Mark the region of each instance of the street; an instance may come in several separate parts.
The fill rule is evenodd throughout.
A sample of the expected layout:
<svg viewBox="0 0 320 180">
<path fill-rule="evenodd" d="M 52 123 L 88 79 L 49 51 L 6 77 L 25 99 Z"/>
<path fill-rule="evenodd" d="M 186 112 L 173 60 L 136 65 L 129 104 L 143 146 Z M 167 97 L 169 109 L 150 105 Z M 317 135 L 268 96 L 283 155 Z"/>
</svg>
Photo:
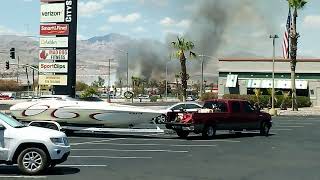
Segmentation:
<svg viewBox="0 0 320 180">
<path fill-rule="evenodd" d="M 237 135 L 222 131 L 218 133 L 215 139 L 209 140 L 204 140 L 198 135 L 192 135 L 186 140 L 177 138 L 176 134 L 94 134 L 80 134 L 69 137 L 72 148 L 72 152 L 67 161 L 45 174 L 38 176 L 22 176 L 15 166 L 0 166 L 0 179 L 19 179 L 23 178 L 50 179 L 102 179 L 122 180 L 149 179 L 157 180 L 164 179 L 184 180 L 188 179 L 247 180 L 271 180 L 284 179 L 299 180 L 303 179 L 314 180 L 320 179 L 320 175 L 318 171 L 320 167 L 319 159 L 320 144 L 319 140 L 320 134 L 320 117 L 275 117 L 270 137 L 264 137 L 254 132 L 247 132 Z"/>
</svg>

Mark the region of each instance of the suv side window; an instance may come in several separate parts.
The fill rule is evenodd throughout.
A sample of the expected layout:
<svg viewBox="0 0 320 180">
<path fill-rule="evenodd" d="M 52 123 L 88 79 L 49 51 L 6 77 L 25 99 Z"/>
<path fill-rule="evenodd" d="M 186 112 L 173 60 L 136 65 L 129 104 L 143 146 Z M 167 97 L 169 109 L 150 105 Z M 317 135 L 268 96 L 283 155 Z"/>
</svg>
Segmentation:
<svg viewBox="0 0 320 180">
<path fill-rule="evenodd" d="M 244 109 L 244 111 L 250 113 L 254 112 L 255 110 L 251 104 L 247 102 L 245 102 L 243 103 Z"/>
<path fill-rule="evenodd" d="M 202 108 L 194 104 L 187 104 L 186 107 L 186 109 L 195 109 Z"/>
<path fill-rule="evenodd" d="M 172 110 L 178 110 L 182 108 L 185 109 L 184 104 L 180 104 L 172 108 Z"/>
<path fill-rule="evenodd" d="M 241 112 L 240 102 L 239 102 L 233 101 L 235 102 L 231 102 L 232 112 Z"/>
</svg>

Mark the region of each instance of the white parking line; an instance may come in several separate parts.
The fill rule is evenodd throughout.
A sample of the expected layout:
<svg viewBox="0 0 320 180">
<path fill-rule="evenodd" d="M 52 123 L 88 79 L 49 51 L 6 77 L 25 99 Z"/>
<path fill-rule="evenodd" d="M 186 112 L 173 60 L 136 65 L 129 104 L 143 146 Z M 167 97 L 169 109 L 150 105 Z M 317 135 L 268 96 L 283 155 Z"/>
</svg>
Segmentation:
<svg viewBox="0 0 320 180">
<path fill-rule="evenodd" d="M 178 141 L 187 142 L 191 140 L 183 139 L 167 139 L 163 138 L 165 139 L 131 139 L 129 140 L 145 141 Z M 196 140 L 192 142 L 199 142 L 197 141 L 202 142 L 225 142 L 238 143 L 242 141 L 232 140 L 217 139 L 213 139 L 211 140 Z"/>
<path fill-rule="evenodd" d="M 172 147 L 179 146 L 184 146 L 189 147 L 187 146 L 194 147 L 209 147 L 218 146 L 216 145 L 201 145 L 185 144 L 178 145 L 176 144 L 132 144 L 122 143 L 124 144 L 118 143 L 91 143 L 93 144 L 106 145 L 110 145 L 125 146 L 174 146 Z"/>
<path fill-rule="evenodd" d="M 15 176 L 11 176 L 7 175 L 9 176 L 0 176 L 0 178 L 18 178 L 33 179 L 43 179 L 48 177 L 46 176 L 19 176 L 13 175 Z"/>
<path fill-rule="evenodd" d="M 90 144 L 102 142 L 115 141 L 115 140 L 126 139 L 124 138 L 116 138 L 112 139 L 107 139 L 103 140 L 91 141 L 76 143 L 70 143 L 71 147 L 73 145 L 75 145 Z"/>
<path fill-rule="evenodd" d="M 275 124 L 284 125 L 313 125 L 313 123 L 300 123 L 290 122 L 288 123 L 284 122 L 280 122 L 282 123 L 277 123 Z"/>
<path fill-rule="evenodd" d="M 275 127 L 282 128 L 303 128 L 305 126 L 277 126 Z"/>
<path fill-rule="evenodd" d="M 76 165 L 68 164 L 61 164 L 63 165 L 58 165 L 55 167 L 107 167 L 107 165 L 90 165 L 80 164 Z"/>
<path fill-rule="evenodd" d="M 281 128 L 277 129 L 272 128 L 271 131 L 275 130 L 276 131 L 290 131 L 294 129 L 284 129 L 286 128 L 279 129 Z"/>
<path fill-rule="evenodd" d="M 164 152 L 181 153 L 187 153 L 190 151 L 181 151 L 169 150 L 153 149 L 130 149 L 132 150 L 128 149 L 72 149 L 72 151 L 108 151 L 125 152 Z"/>
<path fill-rule="evenodd" d="M 114 159 L 150 159 L 153 157 L 142 157 L 126 156 L 68 156 L 71 158 L 99 158 Z"/>
</svg>

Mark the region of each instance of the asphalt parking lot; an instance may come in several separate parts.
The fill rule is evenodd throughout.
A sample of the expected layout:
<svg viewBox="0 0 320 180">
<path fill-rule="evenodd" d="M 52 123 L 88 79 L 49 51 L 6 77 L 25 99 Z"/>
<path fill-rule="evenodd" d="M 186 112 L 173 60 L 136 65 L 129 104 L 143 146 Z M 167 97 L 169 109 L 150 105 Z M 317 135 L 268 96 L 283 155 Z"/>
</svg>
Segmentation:
<svg viewBox="0 0 320 180">
<path fill-rule="evenodd" d="M 186 140 L 180 139 L 174 134 L 107 134 L 99 135 L 85 134 L 69 137 L 72 148 L 72 153 L 67 161 L 45 174 L 38 176 L 22 176 L 15 166 L 0 166 L 0 179 L 57 179 L 61 180 L 82 179 L 138 180 L 147 179 L 158 180 L 162 179 L 189 180 L 209 179 L 214 180 L 271 180 L 284 179 L 299 180 L 303 179 L 310 180 L 320 180 L 320 154 L 320 117 L 276 117 L 270 137 L 263 137 L 254 132 L 248 132 L 237 135 L 226 132 L 219 132 L 215 139 L 203 141 L 199 135 L 192 135 Z"/>
</svg>

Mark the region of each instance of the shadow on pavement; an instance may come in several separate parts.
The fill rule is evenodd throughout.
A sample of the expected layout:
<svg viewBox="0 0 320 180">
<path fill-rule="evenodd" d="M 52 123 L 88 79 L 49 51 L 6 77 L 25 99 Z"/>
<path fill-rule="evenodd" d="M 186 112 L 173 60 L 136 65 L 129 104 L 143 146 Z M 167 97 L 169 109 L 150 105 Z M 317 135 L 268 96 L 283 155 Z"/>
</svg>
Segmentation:
<svg viewBox="0 0 320 180">
<path fill-rule="evenodd" d="M 77 133 L 67 137 L 86 137 L 105 138 L 133 138 L 140 139 L 138 138 L 145 139 L 182 139 L 175 135 L 171 136 L 162 136 L 160 133 L 159 135 L 153 134 L 139 134 L 135 135 L 131 134 L 122 134 L 106 133 L 102 134 L 84 133 Z M 243 133 L 238 133 L 234 134 L 230 133 L 222 134 L 218 134 L 212 139 L 232 139 L 241 138 L 252 137 L 261 136 L 260 133 L 256 132 L 245 132 Z M 199 134 L 200 135 L 194 134 L 190 134 L 186 140 L 203 140 L 204 138 Z M 276 135 L 271 133 L 268 135 L 271 136 Z"/>
<path fill-rule="evenodd" d="M 67 167 L 55 167 L 55 168 L 48 170 L 38 176 L 55 175 L 67 175 L 76 174 L 80 172 L 80 170 L 79 168 Z M 0 174 L 3 176 L 23 176 L 23 175 L 19 170 L 17 166 L 1 166 L 0 169 Z"/>
</svg>

